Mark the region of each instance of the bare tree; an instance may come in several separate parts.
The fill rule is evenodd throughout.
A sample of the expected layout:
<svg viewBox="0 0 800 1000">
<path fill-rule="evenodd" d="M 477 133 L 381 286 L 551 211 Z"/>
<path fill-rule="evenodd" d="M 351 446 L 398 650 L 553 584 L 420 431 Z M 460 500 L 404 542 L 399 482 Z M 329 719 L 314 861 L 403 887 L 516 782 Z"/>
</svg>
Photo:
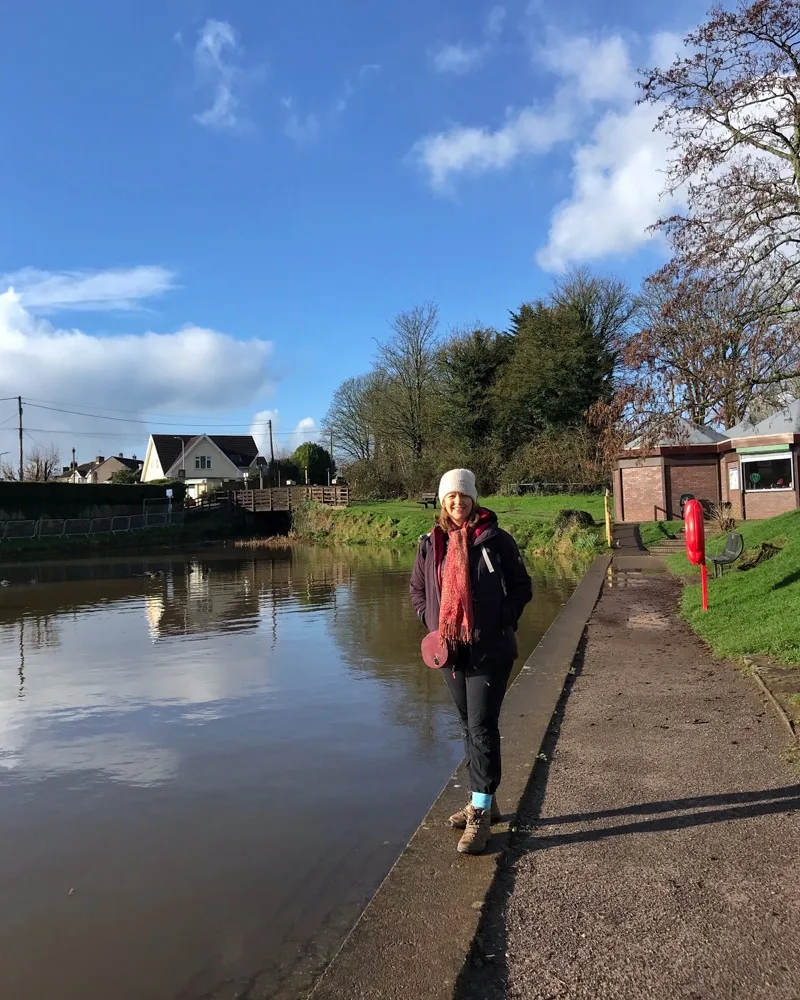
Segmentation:
<svg viewBox="0 0 800 1000">
<path fill-rule="evenodd" d="M 741 0 L 734 11 L 715 4 L 706 22 L 686 37 L 687 52 L 666 69 L 656 68 L 644 73 L 642 100 L 661 108 L 657 128 L 673 138 L 673 155 L 668 172 L 668 190 L 685 192 L 689 211 L 659 220 L 655 227 L 666 233 L 676 252 L 668 271 L 672 275 L 701 272 L 737 287 L 755 278 L 775 293 L 775 301 L 761 304 L 769 309 L 797 310 L 800 306 L 800 7 L 797 0 Z"/>
<path fill-rule="evenodd" d="M 636 438 L 648 445 L 664 435 L 680 439 L 682 419 L 698 425 L 714 424 L 728 428 L 756 409 L 778 405 L 791 386 L 791 378 L 800 365 L 800 324 L 794 315 L 776 316 L 763 307 L 761 286 L 752 280 L 724 286 L 702 275 L 673 279 L 662 272 L 646 281 L 641 300 L 641 322 L 638 329 L 630 335 L 622 351 L 621 377 L 611 406 L 594 408 L 593 421 L 605 425 L 605 436 L 612 448 L 619 448 L 625 440 Z"/>
<path fill-rule="evenodd" d="M 423 453 L 429 430 L 436 370 L 436 356 L 438 313 L 436 304 L 429 302 L 398 314 L 392 325 L 393 334 L 389 341 L 378 348 L 376 382 L 372 393 L 380 399 L 379 416 L 382 430 L 397 442 L 405 444 L 415 459 L 419 459 Z"/>
<path fill-rule="evenodd" d="M 610 276 L 596 275 L 586 266 L 570 268 L 564 276 L 557 278 L 550 298 L 553 305 L 565 307 L 576 314 L 583 329 L 591 333 L 605 351 L 618 352 L 622 347 L 631 321 L 637 313 L 639 304 L 624 281 Z"/>
<path fill-rule="evenodd" d="M 61 472 L 60 457 L 58 449 L 52 444 L 48 449 L 37 447 L 25 454 L 23 468 L 23 481 L 34 482 L 44 482 L 51 481 L 57 478 Z M 19 481 L 19 470 L 10 463 L 4 462 L 0 467 L 0 478 L 13 481 Z"/>
<path fill-rule="evenodd" d="M 370 391 L 374 384 L 374 378 L 370 374 L 346 379 L 335 392 L 330 406 L 322 423 L 322 429 L 326 437 L 333 436 L 337 454 L 342 454 L 354 461 L 369 460 L 373 454 L 374 429 Z"/>
</svg>

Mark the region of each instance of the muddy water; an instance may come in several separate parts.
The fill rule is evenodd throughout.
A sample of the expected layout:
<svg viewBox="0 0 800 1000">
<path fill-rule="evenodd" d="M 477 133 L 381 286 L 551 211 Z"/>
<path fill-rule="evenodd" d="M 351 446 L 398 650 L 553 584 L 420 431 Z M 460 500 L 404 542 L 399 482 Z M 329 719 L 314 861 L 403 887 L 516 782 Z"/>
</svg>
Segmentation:
<svg viewBox="0 0 800 1000">
<path fill-rule="evenodd" d="M 407 600 L 408 557 L 389 553 L 341 555 L 321 551 L 245 556 L 237 554 L 1 567 L 0 605 L 0 997 L 24 1000 L 170 1000 L 298 997 L 339 944 L 461 756 L 459 736 L 441 677 L 421 666 L 417 647 L 422 634 Z M 538 578 L 535 599 L 520 627 L 521 654 L 527 656 L 572 590 L 568 581 Z"/>
</svg>

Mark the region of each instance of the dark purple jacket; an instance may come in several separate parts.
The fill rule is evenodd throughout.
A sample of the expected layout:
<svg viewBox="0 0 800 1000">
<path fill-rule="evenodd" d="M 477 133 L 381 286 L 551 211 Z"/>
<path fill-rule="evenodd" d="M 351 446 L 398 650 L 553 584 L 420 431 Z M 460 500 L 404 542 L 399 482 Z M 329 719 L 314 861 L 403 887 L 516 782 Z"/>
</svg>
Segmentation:
<svg viewBox="0 0 800 1000">
<path fill-rule="evenodd" d="M 485 661 L 506 661 L 516 659 L 518 652 L 515 634 L 519 619 L 526 605 L 532 598 L 532 585 L 515 540 L 498 526 L 496 514 L 486 510 L 485 519 L 488 523 L 474 539 L 470 547 L 469 558 L 474 617 L 473 664 L 478 665 Z M 432 533 L 421 538 L 410 583 L 411 601 L 422 624 L 431 632 L 439 628 L 440 588 L 433 533 L 439 532 L 442 540 L 445 534 L 437 526 Z"/>
</svg>

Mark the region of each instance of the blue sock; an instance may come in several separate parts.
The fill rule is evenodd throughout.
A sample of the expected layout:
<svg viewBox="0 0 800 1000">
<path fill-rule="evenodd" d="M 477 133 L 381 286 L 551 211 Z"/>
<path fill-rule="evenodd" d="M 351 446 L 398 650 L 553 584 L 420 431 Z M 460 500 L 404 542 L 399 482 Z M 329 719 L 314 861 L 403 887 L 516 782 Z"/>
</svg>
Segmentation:
<svg viewBox="0 0 800 1000">
<path fill-rule="evenodd" d="M 472 792 L 472 807 L 478 809 L 489 809 L 492 801 L 492 795 L 483 793 Z"/>
</svg>

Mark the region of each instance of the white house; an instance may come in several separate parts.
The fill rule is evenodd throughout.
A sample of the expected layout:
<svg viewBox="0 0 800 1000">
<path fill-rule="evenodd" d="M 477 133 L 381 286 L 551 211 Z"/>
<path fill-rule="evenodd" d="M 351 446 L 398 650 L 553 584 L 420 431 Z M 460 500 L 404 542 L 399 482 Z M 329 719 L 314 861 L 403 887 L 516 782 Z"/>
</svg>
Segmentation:
<svg viewBox="0 0 800 1000">
<path fill-rule="evenodd" d="M 214 490 L 225 482 L 244 479 L 257 465 L 258 449 L 252 436 L 222 435 L 184 435 L 156 434 L 150 436 L 141 476 L 142 483 L 165 478 L 185 479 L 189 496 L 197 497 L 207 490 Z"/>
</svg>

